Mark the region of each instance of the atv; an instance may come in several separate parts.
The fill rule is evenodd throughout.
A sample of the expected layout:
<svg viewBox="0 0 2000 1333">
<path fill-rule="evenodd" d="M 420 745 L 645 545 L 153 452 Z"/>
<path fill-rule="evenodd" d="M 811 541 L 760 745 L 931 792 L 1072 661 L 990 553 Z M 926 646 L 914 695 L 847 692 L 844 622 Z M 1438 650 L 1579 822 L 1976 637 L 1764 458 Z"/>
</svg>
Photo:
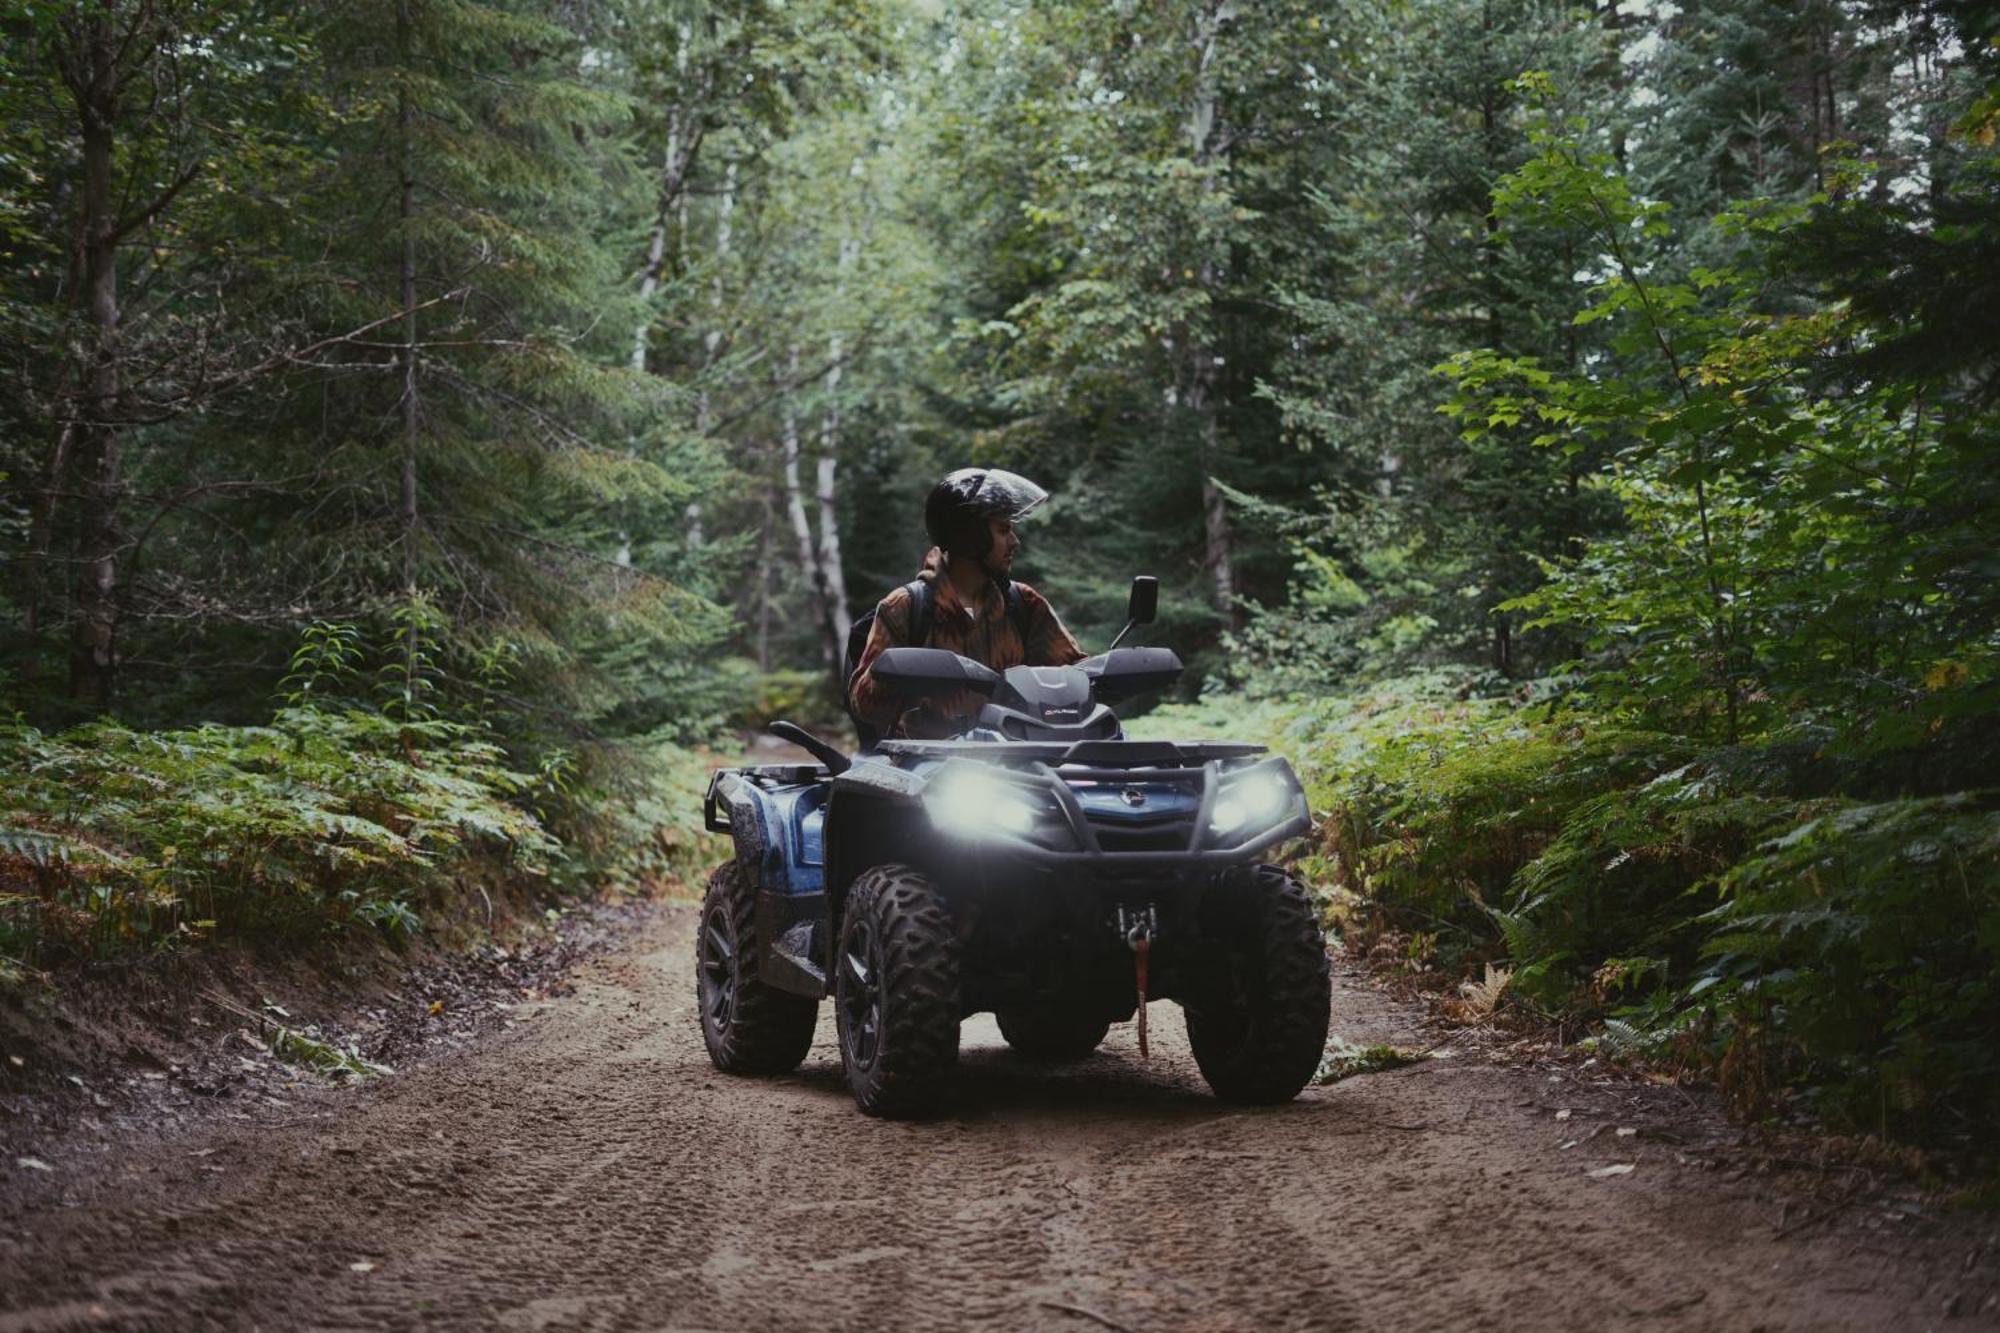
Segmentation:
<svg viewBox="0 0 2000 1333">
<path fill-rule="evenodd" d="M 703 805 L 707 828 L 732 834 L 736 856 L 713 872 L 703 900 L 697 944 L 698 1000 L 706 1047 L 717 1069 L 736 1074 L 783 1074 L 803 1061 L 813 1038 L 819 1000 L 832 998 L 846 1079 L 862 1112 L 893 1118 L 935 1112 L 952 1085 L 962 1019 L 991 1010 L 1006 1041 L 1023 1058 L 1059 1062 L 1089 1055 L 1115 1023 L 1137 1016 L 1143 1052 L 1148 999 L 1178 1001 L 1197 1066 L 1216 1096 L 1235 1103 L 1278 1103 L 1292 1098 L 1315 1076 L 1329 1026 L 1329 967 L 1313 903 L 1296 877 L 1262 858 L 1310 827 L 1306 797 L 1289 764 L 1255 744 L 1127 740 L 1111 704 L 1170 685 L 1184 668 L 1171 649 L 1116 646 L 1156 614 L 1157 583 L 1135 578 L 1125 627 L 1108 651 L 1069 667 L 1016 667 L 1000 673 L 940 648 L 889 648 L 873 664 L 874 677 L 911 697 L 985 695 L 971 724 L 949 740 L 885 740 L 852 756 L 787 721 L 768 729 L 807 750 L 819 763 L 734 767 L 713 774 Z"/>
</svg>

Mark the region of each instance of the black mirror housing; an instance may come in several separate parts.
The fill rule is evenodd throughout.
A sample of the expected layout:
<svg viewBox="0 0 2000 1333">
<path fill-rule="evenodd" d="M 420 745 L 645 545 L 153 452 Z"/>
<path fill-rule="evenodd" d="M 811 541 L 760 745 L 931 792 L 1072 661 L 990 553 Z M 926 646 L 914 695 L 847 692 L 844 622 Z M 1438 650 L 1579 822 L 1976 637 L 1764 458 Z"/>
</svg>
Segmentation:
<svg viewBox="0 0 2000 1333">
<path fill-rule="evenodd" d="M 1158 579 L 1153 576 L 1140 575 L 1133 578 L 1129 595 L 1127 619 L 1130 624 L 1152 624 L 1156 618 L 1158 601 Z"/>
<path fill-rule="evenodd" d="M 1000 684 L 1002 677 L 978 662 L 939 648 L 898 647 L 884 650 L 875 660 L 870 669 L 872 677 L 899 693 L 915 695 L 944 695 L 966 690 L 989 694 Z"/>
</svg>

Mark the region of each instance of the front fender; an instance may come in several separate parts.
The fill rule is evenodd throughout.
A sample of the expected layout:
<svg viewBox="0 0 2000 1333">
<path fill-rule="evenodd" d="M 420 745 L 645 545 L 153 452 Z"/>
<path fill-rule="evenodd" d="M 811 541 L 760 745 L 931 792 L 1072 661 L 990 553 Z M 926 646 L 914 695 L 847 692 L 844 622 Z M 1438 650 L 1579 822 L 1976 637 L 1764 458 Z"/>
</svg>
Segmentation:
<svg viewBox="0 0 2000 1333">
<path fill-rule="evenodd" d="M 713 775 L 704 800 L 704 824 L 710 831 L 731 833 L 737 861 L 752 878 L 753 884 L 761 884 L 763 877 L 763 863 L 769 844 L 752 787 L 740 774 L 732 770 L 721 770 Z"/>
<path fill-rule="evenodd" d="M 882 763 L 859 763 L 832 781 L 824 827 L 825 886 L 833 919 L 837 922 L 848 886 L 868 867 L 886 862 L 908 862 L 918 859 L 929 842 L 929 823 L 919 800 L 926 781 L 914 773 Z"/>
</svg>

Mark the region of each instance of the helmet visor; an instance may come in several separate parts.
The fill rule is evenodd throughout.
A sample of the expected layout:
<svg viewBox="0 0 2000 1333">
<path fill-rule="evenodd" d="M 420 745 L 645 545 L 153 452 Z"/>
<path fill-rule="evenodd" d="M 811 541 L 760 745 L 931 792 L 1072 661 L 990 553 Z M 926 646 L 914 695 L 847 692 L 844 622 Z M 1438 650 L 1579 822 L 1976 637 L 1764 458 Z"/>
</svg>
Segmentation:
<svg viewBox="0 0 2000 1333">
<path fill-rule="evenodd" d="M 968 498 L 969 503 L 981 512 L 1004 515 L 1018 522 L 1049 498 L 1048 492 L 1030 480 L 1016 473 L 999 469 L 990 469 L 985 472 Z"/>
</svg>

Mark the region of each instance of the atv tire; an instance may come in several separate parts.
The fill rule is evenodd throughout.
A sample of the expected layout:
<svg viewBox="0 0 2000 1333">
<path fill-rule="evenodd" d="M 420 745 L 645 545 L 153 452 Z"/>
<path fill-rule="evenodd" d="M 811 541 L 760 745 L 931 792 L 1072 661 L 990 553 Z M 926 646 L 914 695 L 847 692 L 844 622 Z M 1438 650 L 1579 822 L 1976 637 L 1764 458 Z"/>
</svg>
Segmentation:
<svg viewBox="0 0 2000 1333">
<path fill-rule="evenodd" d="M 1324 942 L 1309 895 L 1298 879 L 1277 866 L 1258 865 L 1231 872 L 1212 889 L 1204 911 L 1216 952 L 1203 984 L 1184 1004 L 1187 1034 L 1197 1064 L 1214 1094 L 1226 1102 L 1273 1105 L 1291 1099 L 1313 1079 L 1322 1056 L 1330 1020 L 1330 977 Z"/>
<path fill-rule="evenodd" d="M 1108 1022 L 1091 1019 L 1053 1007 L 1034 1006 L 999 1010 L 995 1013 L 999 1030 L 1010 1047 L 1023 1058 L 1039 1061 L 1060 1062 L 1082 1059 L 1092 1053 L 1110 1031 Z"/>
<path fill-rule="evenodd" d="M 867 1114 L 891 1118 L 919 1116 L 937 1111 L 947 1097 L 956 1065 L 959 1037 L 959 942 L 940 895 L 928 879 L 907 866 L 888 864 L 866 870 L 854 883 L 847 896 L 834 963 L 836 1008 L 843 1064 L 855 1102 Z"/>
<path fill-rule="evenodd" d="M 697 997 L 705 1045 L 716 1069 L 733 1074 L 780 1074 L 794 1069 L 804 1059 L 813 1038 L 819 1008 L 814 1000 L 772 988 L 759 978 L 755 915 L 756 893 L 740 862 L 731 859 L 711 874 L 703 899 L 697 943 Z"/>
</svg>

